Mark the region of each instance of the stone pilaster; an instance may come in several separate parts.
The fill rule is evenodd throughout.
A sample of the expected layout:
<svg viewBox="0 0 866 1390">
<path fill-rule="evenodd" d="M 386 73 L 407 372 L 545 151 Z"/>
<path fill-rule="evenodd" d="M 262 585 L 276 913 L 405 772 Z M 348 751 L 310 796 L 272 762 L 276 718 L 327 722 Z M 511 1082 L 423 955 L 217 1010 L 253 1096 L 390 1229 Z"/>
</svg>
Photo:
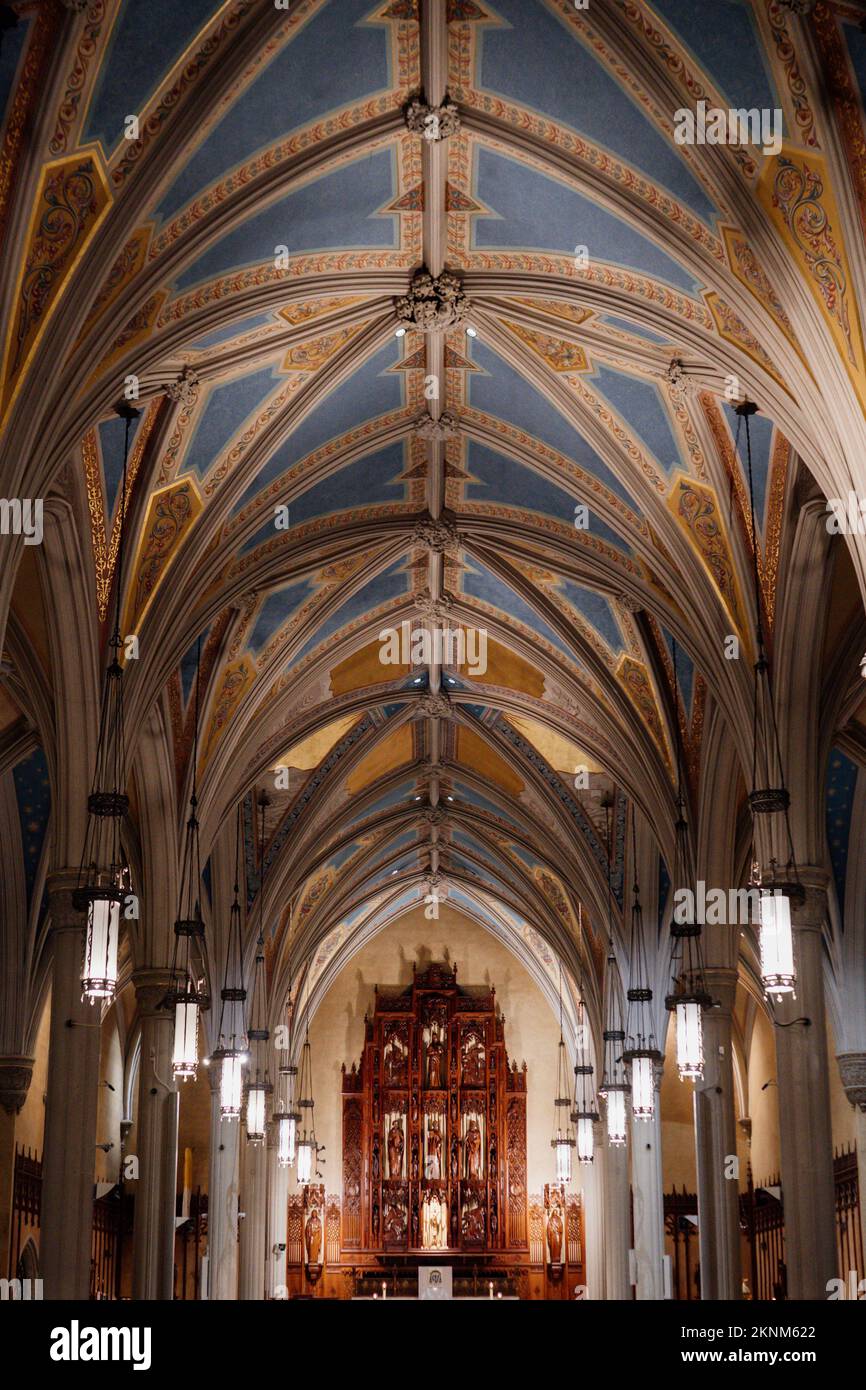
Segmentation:
<svg viewBox="0 0 866 1390">
<path fill-rule="evenodd" d="M 267 1205 L 267 1149 L 264 1144 L 250 1144 L 242 1133 L 240 1142 L 243 1147 L 241 1205 L 239 1264 L 239 1298 L 243 1301 L 262 1301 L 265 1296 Z"/>
<path fill-rule="evenodd" d="M 604 1236 L 605 1300 L 610 1301 L 631 1300 L 631 1287 L 629 1273 L 629 1252 L 631 1244 L 631 1211 L 628 1150 L 626 1145 L 615 1147 L 609 1146 L 605 1134 L 601 1153 L 604 1208 Z"/>
<path fill-rule="evenodd" d="M 208 1287 L 210 1300 L 235 1301 L 238 1297 L 238 1225 L 240 1121 L 220 1121 L 220 1067 L 215 1065 L 210 1068 L 211 1094 L 211 1136 L 208 1217 Z"/>
<path fill-rule="evenodd" d="M 732 1047 L 732 1015 L 737 977 L 735 969 L 708 967 L 705 972 L 707 991 L 717 1004 L 703 1013 L 704 1077 L 694 1086 L 694 1104 L 701 1282 L 701 1299 L 706 1300 L 738 1300 L 741 1296 L 741 1287 L 736 1136 Z"/>
<path fill-rule="evenodd" d="M 81 970 L 83 958 L 85 918 L 71 903 L 78 875 L 53 875 L 48 884 L 52 950 L 52 985 L 48 1074 L 46 1099 L 40 1249 L 46 1299 L 85 1300 L 89 1297 L 100 1047 L 100 1007 L 81 1000 Z"/>
<path fill-rule="evenodd" d="M 774 1005 L 776 1043 L 782 1184 L 785 1213 L 788 1297 L 793 1300 L 825 1300 L 828 1281 L 836 1276 L 835 1223 L 829 1083 L 823 979 L 822 932 L 826 914 L 826 874 L 818 870 L 803 870 L 800 875 L 806 887 L 804 904 L 792 904 L 795 967 L 797 972 L 796 997 L 788 995 Z M 809 1024 L 796 1021 L 808 1017 Z"/>
<path fill-rule="evenodd" d="M 284 1297 L 287 1284 L 287 1260 L 286 1249 L 287 1239 L 289 1168 L 280 1166 L 276 1138 L 273 1124 L 269 1132 L 267 1155 L 268 1175 L 268 1215 L 265 1258 L 265 1298 Z"/>
<path fill-rule="evenodd" d="M 661 1300 L 665 1297 L 663 1272 L 664 1238 L 661 1132 L 659 1105 L 659 1084 L 662 1068 L 657 1068 L 655 1113 L 651 1119 L 630 1121 L 630 1132 L 634 1228 L 634 1255 L 637 1280 L 635 1297 L 639 1300 Z"/>
<path fill-rule="evenodd" d="M 133 1297 L 137 1300 L 171 1300 L 173 1295 L 179 1099 L 172 1072 L 174 1012 L 162 1006 L 172 981 L 171 971 L 162 968 L 137 971 L 133 977 L 141 1023 L 137 1141 L 139 1169 L 135 1208 L 133 1277 Z"/>
<path fill-rule="evenodd" d="M 591 1301 L 601 1301 L 605 1298 L 604 1181 L 605 1140 L 602 1125 L 598 1122 L 593 1124 L 594 1145 L 594 1159 L 592 1164 L 578 1165 L 578 1171 L 582 1180 L 584 1237 L 584 1261 L 587 1297 Z"/>
</svg>

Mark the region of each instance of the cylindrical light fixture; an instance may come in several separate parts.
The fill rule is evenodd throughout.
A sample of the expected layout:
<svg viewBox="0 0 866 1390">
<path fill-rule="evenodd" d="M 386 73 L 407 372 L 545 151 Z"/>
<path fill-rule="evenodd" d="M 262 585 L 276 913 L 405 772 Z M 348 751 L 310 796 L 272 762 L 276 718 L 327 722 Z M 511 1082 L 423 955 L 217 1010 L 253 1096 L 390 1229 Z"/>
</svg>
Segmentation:
<svg viewBox="0 0 866 1390">
<path fill-rule="evenodd" d="M 654 1063 L 658 1058 L 658 1053 L 653 1049 L 631 1051 L 632 1112 L 634 1120 L 645 1120 L 653 1118 L 655 1107 L 655 1090 L 653 1070 Z"/>
<path fill-rule="evenodd" d="M 251 1081 L 247 1088 L 246 1123 L 246 1132 L 248 1140 L 254 1144 L 260 1144 L 264 1141 L 266 1130 L 266 1108 L 268 1087 L 264 1082 Z"/>
<path fill-rule="evenodd" d="M 768 887 L 760 890 L 760 926 L 759 931 L 762 981 L 766 990 L 778 996 L 794 992 L 796 983 L 790 903 L 789 897 L 782 891 Z"/>
<path fill-rule="evenodd" d="M 220 1113 L 221 1119 L 232 1121 L 240 1118 L 243 1100 L 243 1064 L 247 1055 L 235 1048 L 221 1049 L 214 1053 L 214 1061 L 221 1061 L 220 1090 Z"/>
<path fill-rule="evenodd" d="M 678 1072 L 681 1079 L 689 1078 L 695 1080 L 702 1078 L 704 1065 L 702 1031 L 702 1005 L 695 999 L 677 1000 L 676 1009 L 676 1039 Z"/>
<path fill-rule="evenodd" d="M 315 1152 L 315 1143 L 307 1134 L 297 1143 L 297 1182 L 302 1185 L 309 1183 L 312 1177 Z"/>
<path fill-rule="evenodd" d="M 291 1167 L 295 1161 L 297 1146 L 297 1114 L 289 1111 L 281 1111 L 273 1115 L 277 1130 L 277 1152 L 279 1167 Z"/>
<path fill-rule="evenodd" d="M 606 1121 L 608 1142 L 611 1147 L 620 1147 L 627 1143 L 626 1087 L 622 1085 L 608 1085 L 602 1093 L 606 1103 Z"/>
<path fill-rule="evenodd" d="M 195 993 L 184 992 L 175 996 L 174 1045 L 172 1064 L 174 1076 L 185 1080 L 196 1076 L 198 1061 L 199 996 Z"/>
<path fill-rule="evenodd" d="M 87 921 L 81 982 L 82 986 L 82 998 L 111 1000 L 114 996 L 117 982 L 117 970 L 120 910 L 123 899 L 123 890 L 113 886 L 95 886 L 85 890 L 87 902 Z"/>
</svg>

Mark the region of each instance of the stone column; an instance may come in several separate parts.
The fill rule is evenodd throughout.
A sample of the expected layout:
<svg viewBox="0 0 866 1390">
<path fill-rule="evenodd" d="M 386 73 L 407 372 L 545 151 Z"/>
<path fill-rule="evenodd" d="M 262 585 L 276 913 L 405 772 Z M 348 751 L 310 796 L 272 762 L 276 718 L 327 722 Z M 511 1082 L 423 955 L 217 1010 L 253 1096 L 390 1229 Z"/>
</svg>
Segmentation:
<svg viewBox="0 0 866 1390">
<path fill-rule="evenodd" d="M 612 1147 L 607 1141 L 605 1132 L 602 1142 L 602 1180 L 604 1204 L 604 1238 L 605 1300 L 632 1300 L 629 1270 L 629 1252 L 631 1245 L 631 1198 L 629 1180 L 629 1159 L 627 1146 Z"/>
<path fill-rule="evenodd" d="M 826 874 L 818 870 L 803 870 L 800 875 L 806 887 L 805 903 L 792 906 L 795 969 L 797 973 L 796 996 L 784 995 L 781 1003 L 774 1004 L 782 1181 L 785 1221 L 788 1298 L 792 1300 L 826 1300 L 828 1280 L 836 1277 L 835 1216 L 828 1061 L 823 981 L 822 930 L 826 914 Z M 803 1016 L 810 1020 L 808 1025 L 795 1021 Z"/>
<path fill-rule="evenodd" d="M 0 1057 L 0 1277 L 5 1276 L 9 1266 L 15 1150 L 15 1128 L 16 1118 L 26 1099 L 32 1075 L 33 1058 L 15 1055 Z M 16 1270 L 12 1269 L 11 1274 L 14 1279 Z"/>
<path fill-rule="evenodd" d="M 661 1300 L 665 1298 L 663 1270 L 664 1240 L 661 1134 L 659 1106 L 659 1084 L 662 1068 L 657 1068 L 655 1113 L 651 1119 L 630 1121 L 634 1225 L 634 1250 L 637 1279 L 636 1296 L 637 1300 Z"/>
<path fill-rule="evenodd" d="M 737 1163 L 732 1045 L 732 1014 L 737 978 L 736 970 L 709 966 L 705 971 L 707 990 L 717 1004 L 703 1013 L 704 1077 L 694 1086 L 694 1105 L 701 1288 L 702 1300 L 739 1300 L 741 1288 Z"/>
<path fill-rule="evenodd" d="M 241 1210 L 243 1214 L 239 1223 L 239 1298 L 244 1301 L 262 1301 L 265 1296 L 265 1251 L 267 1216 L 267 1149 L 264 1144 L 250 1144 L 242 1133 L 240 1142 L 243 1147 L 243 1184 L 241 1194 Z"/>
<path fill-rule="evenodd" d="M 238 1298 L 238 1221 L 240 1120 L 220 1121 L 220 1065 L 210 1067 L 211 1095 L 211 1136 L 208 1217 L 208 1295 L 211 1300 L 233 1301 Z"/>
<path fill-rule="evenodd" d="M 269 1133 L 267 1155 L 268 1177 L 268 1214 L 265 1259 L 265 1298 L 284 1297 L 287 1284 L 287 1256 L 286 1252 L 288 1211 L 287 1206 L 290 1169 L 279 1165 L 275 1126 L 271 1125 Z"/>
<path fill-rule="evenodd" d="M 57 1300 L 85 1300 L 89 1298 L 100 1047 L 100 1007 L 81 1000 L 81 972 L 84 948 L 84 916 L 73 908 L 72 895 L 78 875 L 53 875 L 48 884 L 53 952 L 49 1055 L 45 1120 L 40 1248 L 45 1298 Z"/>
<path fill-rule="evenodd" d="M 594 1159 L 592 1164 L 579 1165 L 582 1179 L 584 1263 L 587 1297 L 591 1301 L 602 1301 L 605 1297 L 604 1184 L 605 1139 L 602 1125 L 597 1122 L 593 1124 L 594 1146 Z"/>
<path fill-rule="evenodd" d="M 169 1300 L 173 1299 L 179 1099 L 172 1071 L 174 1012 L 162 1007 L 172 981 L 171 972 L 163 968 L 139 970 L 132 976 L 141 1023 L 137 1140 L 139 1168 L 135 1204 L 133 1270 L 133 1298 L 137 1300 Z"/>
<path fill-rule="evenodd" d="M 866 1252 L 866 1052 L 841 1054 L 837 1056 L 841 1079 L 847 1096 L 855 1110 L 855 1126 L 860 1202 L 860 1219 L 862 1246 Z M 866 1278 L 866 1269 L 858 1272 L 858 1280 Z"/>
</svg>

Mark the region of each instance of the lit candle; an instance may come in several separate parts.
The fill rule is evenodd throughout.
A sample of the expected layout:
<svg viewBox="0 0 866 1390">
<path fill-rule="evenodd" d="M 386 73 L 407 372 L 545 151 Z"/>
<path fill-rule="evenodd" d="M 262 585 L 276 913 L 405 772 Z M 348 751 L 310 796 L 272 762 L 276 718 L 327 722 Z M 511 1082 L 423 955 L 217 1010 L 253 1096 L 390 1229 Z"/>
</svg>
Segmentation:
<svg viewBox="0 0 866 1390">
<path fill-rule="evenodd" d="M 497 1298 L 500 1299 L 501 1299 L 503 1295 L 502 1294 L 500 1290 L 497 1294 Z"/>
<path fill-rule="evenodd" d="M 489 1297 L 492 1299 L 494 1296 L 494 1288 L 492 1280 L 489 1284 Z"/>
<path fill-rule="evenodd" d="M 383 1281 L 381 1286 L 383 1299 L 387 1298 L 386 1283 Z"/>
</svg>

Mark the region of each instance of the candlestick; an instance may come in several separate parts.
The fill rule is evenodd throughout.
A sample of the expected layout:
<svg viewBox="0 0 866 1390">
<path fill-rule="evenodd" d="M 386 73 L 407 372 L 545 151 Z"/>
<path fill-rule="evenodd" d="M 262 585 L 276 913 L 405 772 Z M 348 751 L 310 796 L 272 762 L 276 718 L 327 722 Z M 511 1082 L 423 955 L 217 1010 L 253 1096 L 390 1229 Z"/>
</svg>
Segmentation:
<svg viewBox="0 0 866 1390">
<path fill-rule="evenodd" d="M 492 1280 L 489 1284 L 489 1297 L 492 1299 L 494 1296 L 494 1288 Z"/>
</svg>

